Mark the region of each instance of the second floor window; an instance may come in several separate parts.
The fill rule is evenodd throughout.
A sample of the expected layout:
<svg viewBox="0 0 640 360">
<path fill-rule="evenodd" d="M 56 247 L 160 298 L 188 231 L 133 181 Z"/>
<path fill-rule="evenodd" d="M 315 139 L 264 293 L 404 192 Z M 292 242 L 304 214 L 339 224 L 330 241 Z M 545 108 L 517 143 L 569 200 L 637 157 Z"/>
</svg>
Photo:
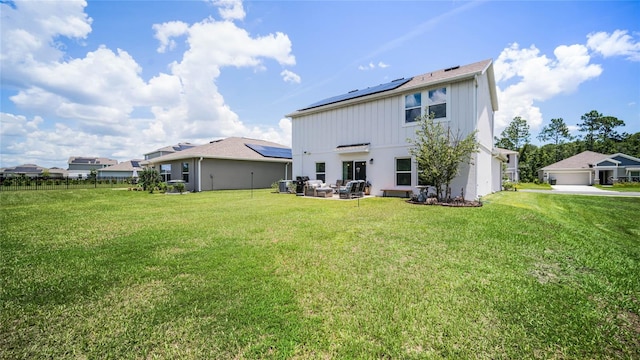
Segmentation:
<svg viewBox="0 0 640 360">
<path fill-rule="evenodd" d="M 418 121 L 422 115 L 431 114 L 433 113 L 435 119 L 443 119 L 447 117 L 447 90 L 445 86 L 441 88 L 434 89 L 421 93 L 416 93 L 405 96 L 405 123 L 412 123 Z"/>
<path fill-rule="evenodd" d="M 417 121 L 417 119 L 421 117 L 421 93 L 414 93 L 416 94 L 406 95 L 405 98 L 405 123 L 409 123 Z"/>
<path fill-rule="evenodd" d="M 429 114 L 434 113 L 434 119 L 445 118 L 447 117 L 446 104 L 447 97 L 446 92 L 446 88 L 441 88 L 437 89 L 428 91 L 428 96 L 427 105 Z"/>
</svg>

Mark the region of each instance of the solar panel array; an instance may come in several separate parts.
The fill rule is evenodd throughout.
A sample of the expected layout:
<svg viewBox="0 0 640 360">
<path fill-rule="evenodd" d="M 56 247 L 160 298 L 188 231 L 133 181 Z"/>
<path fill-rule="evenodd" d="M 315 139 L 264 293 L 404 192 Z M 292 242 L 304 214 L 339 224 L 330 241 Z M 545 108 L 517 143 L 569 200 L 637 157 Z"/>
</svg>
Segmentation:
<svg viewBox="0 0 640 360">
<path fill-rule="evenodd" d="M 267 146 L 254 144 L 245 144 L 245 145 L 259 154 L 265 157 L 291 159 L 292 157 L 292 150 L 289 148 L 283 148 Z"/>
<path fill-rule="evenodd" d="M 132 159 L 131 163 L 132 167 L 140 167 L 139 161 L 133 161 Z"/>
<path fill-rule="evenodd" d="M 339 102 L 377 93 L 378 93 L 395 89 L 404 84 L 410 81 L 412 78 L 402 79 L 398 79 L 391 82 L 360 90 L 355 90 L 350 92 L 346 94 L 336 96 L 328 98 L 312 104 L 300 110 L 306 110 L 317 107 Z"/>
</svg>

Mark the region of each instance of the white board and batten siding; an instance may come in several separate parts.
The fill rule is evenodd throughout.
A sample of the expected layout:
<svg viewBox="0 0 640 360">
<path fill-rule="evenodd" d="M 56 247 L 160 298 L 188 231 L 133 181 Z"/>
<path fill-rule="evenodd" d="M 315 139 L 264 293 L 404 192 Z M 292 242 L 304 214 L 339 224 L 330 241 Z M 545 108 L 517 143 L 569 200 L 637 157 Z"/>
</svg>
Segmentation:
<svg viewBox="0 0 640 360">
<path fill-rule="evenodd" d="M 496 186 L 493 180 L 495 161 L 492 156 L 493 140 L 493 108 L 488 88 L 487 72 L 477 76 L 451 82 L 445 82 L 401 90 L 402 88 L 382 94 L 350 100 L 292 114 L 292 137 L 293 175 L 315 177 L 315 163 L 324 162 L 326 183 L 333 183 L 342 177 L 342 161 L 366 161 L 367 180 L 371 181 L 374 195 L 382 195 L 382 189 L 399 188 L 395 185 L 396 173 L 395 169 L 396 159 L 410 157 L 408 138 L 415 138 L 418 123 L 405 123 L 405 95 L 422 92 L 424 100 L 426 91 L 443 87 L 447 88 L 447 116 L 445 120 L 455 133 L 458 129 L 463 137 L 476 129 L 481 149 L 474 157 L 474 165 L 464 165 L 461 174 L 452 185 L 452 195 L 457 196 L 463 187 L 467 199 L 491 193 Z M 365 151 L 349 153 L 337 151 L 338 145 L 369 144 Z M 417 184 L 417 166 L 412 160 L 412 184 L 406 188 L 414 189 Z"/>
</svg>

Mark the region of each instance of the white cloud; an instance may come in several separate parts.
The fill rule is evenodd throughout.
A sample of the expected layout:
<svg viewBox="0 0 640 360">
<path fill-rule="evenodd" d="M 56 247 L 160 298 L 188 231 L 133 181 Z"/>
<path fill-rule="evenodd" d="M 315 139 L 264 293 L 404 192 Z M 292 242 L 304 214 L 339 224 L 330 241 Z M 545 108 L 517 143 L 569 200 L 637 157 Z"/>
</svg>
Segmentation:
<svg viewBox="0 0 640 360">
<path fill-rule="evenodd" d="M 375 67 L 375 63 L 374 65 L 371 61 L 368 65 L 362 65 L 358 66 L 358 69 L 361 70 L 365 71 L 374 69 Z"/>
<path fill-rule="evenodd" d="M 160 44 L 157 50 L 160 53 L 164 53 L 167 49 L 172 50 L 176 47 L 176 41 L 170 38 L 181 36 L 187 33 L 189 25 L 181 21 L 171 21 L 161 24 L 154 24 L 152 27 L 155 32 L 155 37 L 160 43 Z"/>
<path fill-rule="evenodd" d="M 68 156 L 121 156 L 120 160 L 139 158 L 143 152 L 182 141 L 201 143 L 225 136 L 249 136 L 290 144 L 290 120 L 282 119 L 278 127 L 259 126 L 247 127 L 226 103 L 215 82 L 225 67 L 248 67 L 258 71 L 267 69 L 266 60 L 272 60 L 283 66 L 295 65 L 291 42 L 286 34 L 278 33 L 255 37 L 231 21 L 244 18 L 242 1 L 212 1 L 219 6 L 224 22 L 208 18 L 193 24 L 176 21 L 153 25 L 160 52 L 177 49 L 177 37 L 184 37 L 186 49 L 180 60 L 169 64 L 167 73 L 160 73 L 147 80 L 142 78 L 142 68 L 125 49 L 112 50 L 104 46 L 88 52 L 84 57 L 70 58 L 54 40 L 64 37 L 83 39 L 91 32 L 91 19 L 83 12 L 87 2 L 15 2 L 15 9 L 7 4 L 0 4 L 3 13 L 1 50 L 2 80 L 20 89 L 10 98 L 19 108 L 39 115 L 30 120 L 18 114 L 2 114 L 2 163 L 15 163 L 28 158 L 43 166 L 62 166 Z M 280 73 L 284 81 L 299 83 L 301 78 L 289 69 Z M 143 116 L 134 117 L 137 108 Z"/>
<path fill-rule="evenodd" d="M 635 41 L 633 37 L 625 30 L 616 30 L 610 34 L 606 32 L 598 32 L 587 34 L 587 47 L 591 50 L 602 55 L 604 57 L 619 56 L 623 56 L 632 61 L 640 61 L 640 41 Z"/>
<path fill-rule="evenodd" d="M 297 84 L 301 82 L 301 77 L 295 73 L 289 70 L 283 70 L 280 74 L 285 82 L 295 83 Z"/>
<path fill-rule="evenodd" d="M 387 64 L 381 61 L 381 62 L 378 63 L 378 67 L 381 68 L 386 68 L 390 66 L 390 65 Z"/>
<path fill-rule="evenodd" d="M 560 94 L 567 94 L 575 91 L 581 83 L 599 76 L 603 70 L 600 65 L 590 63 L 591 58 L 585 45 L 558 46 L 554 51 L 554 59 L 549 59 L 534 46 L 522 50 L 516 42 L 502 51 L 495 63 L 496 80 L 499 84 L 498 94 L 500 107 L 500 111 L 496 113 L 496 134 L 516 116 L 520 116 L 526 119 L 532 130 L 538 129 L 543 121 L 542 113 L 535 103 L 544 101 Z"/>
<path fill-rule="evenodd" d="M 242 0 L 212 0 L 212 3 L 217 6 L 219 6 L 219 13 L 223 19 L 228 20 L 242 20 L 246 15 L 242 4 Z"/>
</svg>

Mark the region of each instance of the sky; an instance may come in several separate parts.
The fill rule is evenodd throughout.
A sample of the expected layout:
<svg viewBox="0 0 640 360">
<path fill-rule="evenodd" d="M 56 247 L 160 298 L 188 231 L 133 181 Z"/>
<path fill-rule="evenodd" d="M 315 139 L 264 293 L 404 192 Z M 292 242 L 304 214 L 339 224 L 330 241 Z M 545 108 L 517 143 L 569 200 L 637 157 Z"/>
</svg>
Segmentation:
<svg viewBox="0 0 640 360">
<path fill-rule="evenodd" d="M 181 142 L 201 144 L 224 137 L 241 136 L 291 145 L 291 121 L 285 115 L 330 96 L 440 69 L 493 58 L 497 83 L 499 110 L 495 115 L 497 136 L 516 115 L 528 120 L 534 145 L 538 132 L 554 118 L 563 118 L 577 136 L 581 116 L 593 110 L 625 121 L 619 132 L 640 133 L 640 1 L 245 1 L 236 0 L 178 1 L 75 1 L 1 0 L 0 5 L 0 168 L 28 163 L 65 169 L 70 156 L 108 157 L 120 161 L 143 158 L 144 153 Z"/>
</svg>

